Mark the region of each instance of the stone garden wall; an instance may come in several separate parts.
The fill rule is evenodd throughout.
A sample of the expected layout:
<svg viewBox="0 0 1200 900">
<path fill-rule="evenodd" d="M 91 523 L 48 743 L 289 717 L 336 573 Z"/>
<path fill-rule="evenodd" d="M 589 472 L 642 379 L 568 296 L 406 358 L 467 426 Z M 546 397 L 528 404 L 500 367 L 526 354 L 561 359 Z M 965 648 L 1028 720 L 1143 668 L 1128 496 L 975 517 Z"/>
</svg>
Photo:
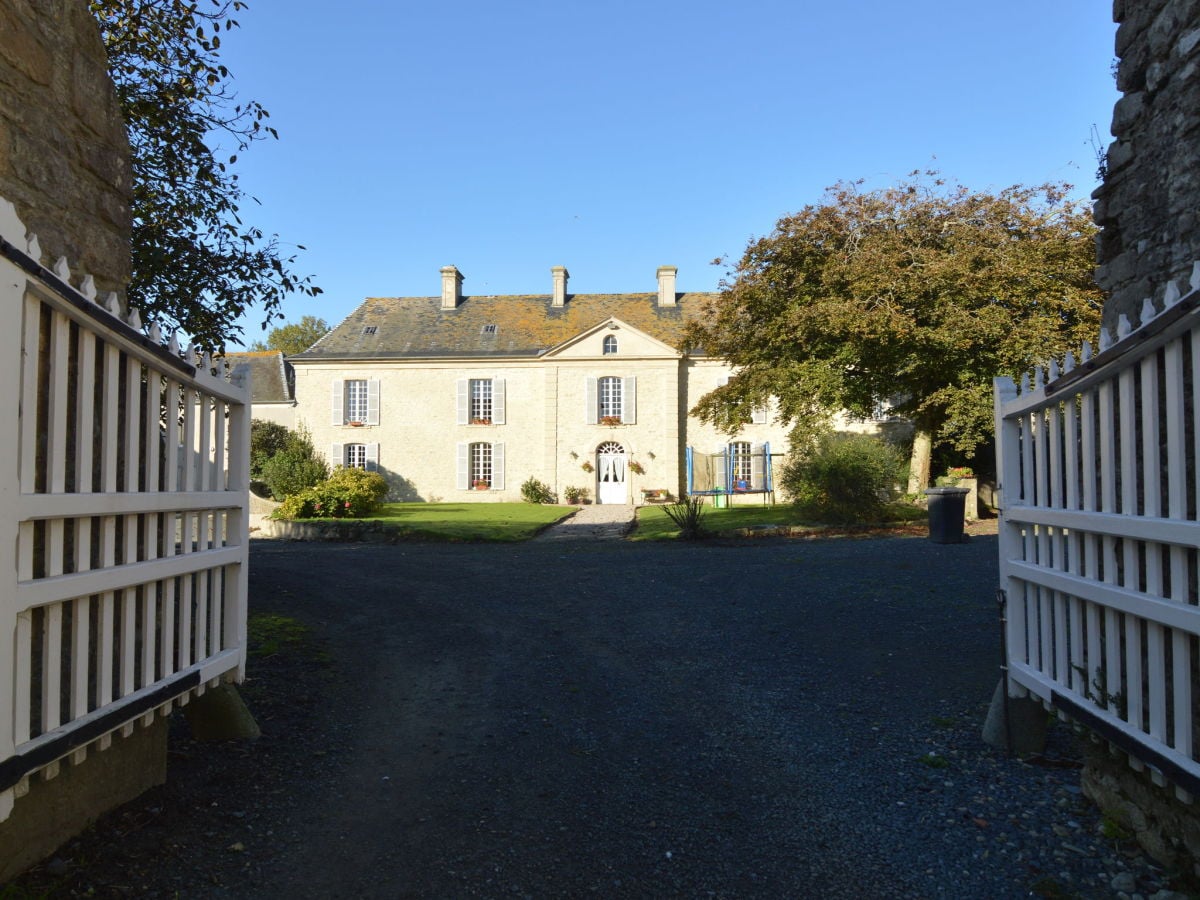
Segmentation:
<svg viewBox="0 0 1200 900">
<path fill-rule="evenodd" d="M 1118 58 L 1117 85 L 1123 95 L 1114 108 L 1111 130 L 1115 139 L 1108 150 L 1104 183 L 1095 193 L 1095 218 L 1099 225 L 1097 281 L 1111 295 L 1104 308 L 1104 324 L 1114 332 L 1119 315 L 1125 313 L 1136 326 L 1142 299 L 1151 296 L 1159 306 L 1168 279 L 1187 281 L 1193 261 L 1200 258 L 1200 116 L 1200 0 L 1114 0 L 1113 17 L 1119 24 L 1115 49 Z"/>
<path fill-rule="evenodd" d="M 85 0 L 5 0 L 0 5 L 0 194 L 11 201 L 28 229 L 38 235 L 44 264 L 51 265 L 61 255 L 68 259 L 73 271 L 92 273 L 99 290 L 123 292 L 130 274 L 130 151 L 99 30 Z"/>
</svg>

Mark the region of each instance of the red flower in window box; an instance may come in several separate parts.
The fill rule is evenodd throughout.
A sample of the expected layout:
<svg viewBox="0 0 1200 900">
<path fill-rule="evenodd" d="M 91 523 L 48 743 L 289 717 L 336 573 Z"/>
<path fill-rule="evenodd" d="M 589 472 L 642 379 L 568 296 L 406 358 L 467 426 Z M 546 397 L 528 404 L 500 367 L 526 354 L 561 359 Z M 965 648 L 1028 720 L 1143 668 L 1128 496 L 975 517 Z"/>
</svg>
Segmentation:
<svg viewBox="0 0 1200 900">
<path fill-rule="evenodd" d="M 491 425 L 493 421 L 489 418 L 485 417 L 472 417 L 470 421 L 470 425 Z"/>
<path fill-rule="evenodd" d="M 477 490 L 486 490 L 490 489 L 490 483 L 485 480 L 475 480 L 473 483 L 474 488 Z"/>
<path fill-rule="evenodd" d="M 614 416 L 610 415 L 608 416 L 604 416 L 600 418 L 599 424 L 606 426 L 612 426 L 621 425 L 622 423 L 620 416 Z"/>
</svg>

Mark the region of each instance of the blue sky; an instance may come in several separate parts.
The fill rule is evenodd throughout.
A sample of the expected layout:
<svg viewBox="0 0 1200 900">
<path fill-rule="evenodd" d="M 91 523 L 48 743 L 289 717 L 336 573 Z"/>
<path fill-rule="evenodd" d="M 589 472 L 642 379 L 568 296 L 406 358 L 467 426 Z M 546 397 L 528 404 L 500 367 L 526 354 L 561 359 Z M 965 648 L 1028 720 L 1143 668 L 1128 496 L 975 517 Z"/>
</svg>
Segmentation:
<svg viewBox="0 0 1200 900">
<path fill-rule="evenodd" d="M 819 4 L 795 0 L 591 2 L 421 3 L 252 0 L 221 49 L 241 97 L 259 100 L 269 111 L 282 140 L 257 144 L 238 159 L 244 188 L 263 204 L 246 207 L 247 218 L 290 244 L 304 244 L 296 269 L 315 275 L 325 294 L 285 302 L 286 320 L 317 314 L 335 325 L 366 296 L 433 295 L 440 291 L 439 267 L 453 263 L 463 270 L 466 294 L 550 293 L 550 266 L 566 265 L 575 293 L 652 291 L 658 265 L 677 265 L 680 291 L 715 290 L 723 271 L 712 259 L 738 256 L 752 237 L 769 233 L 779 218 L 821 198 L 825 186 L 862 177 L 877 187 L 931 166 L 975 189 L 1066 180 L 1085 198 L 1096 185 L 1092 125 L 1105 146 L 1116 92 L 1110 72 L 1115 31 L 1107 5 L 1088 0 L 1012 0 L 991 4 L 946 0 L 852 0 Z M 261 337 L 260 314 L 245 319 L 247 341 Z"/>
</svg>

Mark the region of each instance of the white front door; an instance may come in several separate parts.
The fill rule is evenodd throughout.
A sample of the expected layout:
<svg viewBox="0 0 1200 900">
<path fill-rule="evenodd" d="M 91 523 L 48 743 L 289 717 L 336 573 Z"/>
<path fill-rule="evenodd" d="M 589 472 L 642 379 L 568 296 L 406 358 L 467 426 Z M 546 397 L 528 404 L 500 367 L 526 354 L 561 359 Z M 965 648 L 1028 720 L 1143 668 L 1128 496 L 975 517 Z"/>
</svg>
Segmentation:
<svg viewBox="0 0 1200 900">
<path fill-rule="evenodd" d="M 597 473 L 598 477 L 597 500 L 598 504 L 628 504 L 626 480 L 626 456 L 623 446 L 614 442 L 607 442 L 599 447 L 597 453 Z"/>
</svg>

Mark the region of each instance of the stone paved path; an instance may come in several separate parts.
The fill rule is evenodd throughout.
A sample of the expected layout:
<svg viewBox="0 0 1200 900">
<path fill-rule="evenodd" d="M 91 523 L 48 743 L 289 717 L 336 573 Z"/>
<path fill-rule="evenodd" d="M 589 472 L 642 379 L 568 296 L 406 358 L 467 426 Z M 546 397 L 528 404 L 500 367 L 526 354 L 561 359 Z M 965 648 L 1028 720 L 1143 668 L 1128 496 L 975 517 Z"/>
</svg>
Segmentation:
<svg viewBox="0 0 1200 900">
<path fill-rule="evenodd" d="M 635 507 L 631 505 L 599 504 L 592 504 L 581 507 L 577 513 L 540 533 L 534 540 L 541 541 L 620 540 L 633 528 L 635 518 Z"/>
</svg>

